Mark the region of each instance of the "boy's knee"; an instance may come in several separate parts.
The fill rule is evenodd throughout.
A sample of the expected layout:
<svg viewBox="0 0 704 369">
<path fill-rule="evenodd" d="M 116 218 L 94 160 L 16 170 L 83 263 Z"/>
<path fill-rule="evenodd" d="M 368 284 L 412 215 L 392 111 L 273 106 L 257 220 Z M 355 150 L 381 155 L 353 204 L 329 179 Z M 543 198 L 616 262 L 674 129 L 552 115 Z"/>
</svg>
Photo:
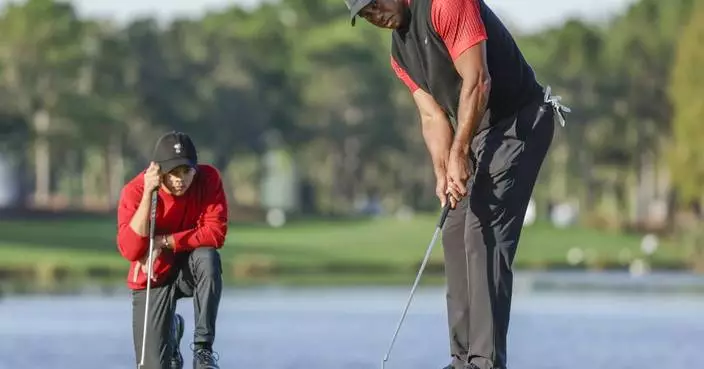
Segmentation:
<svg viewBox="0 0 704 369">
<path fill-rule="evenodd" d="M 211 258 L 215 259 L 219 259 L 220 255 L 217 249 L 213 247 L 201 247 L 194 249 L 192 252 L 192 257 L 193 257 L 200 259 L 204 259 L 202 258 L 209 259 Z"/>
<path fill-rule="evenodd" d="M 191 252 L 192 263 L 198 271 L 198 274 L 207 275 L 219 275 L 221 272 L 221 259 L 218 250 L 212 247 L 200 247 Z"/>
</svg>

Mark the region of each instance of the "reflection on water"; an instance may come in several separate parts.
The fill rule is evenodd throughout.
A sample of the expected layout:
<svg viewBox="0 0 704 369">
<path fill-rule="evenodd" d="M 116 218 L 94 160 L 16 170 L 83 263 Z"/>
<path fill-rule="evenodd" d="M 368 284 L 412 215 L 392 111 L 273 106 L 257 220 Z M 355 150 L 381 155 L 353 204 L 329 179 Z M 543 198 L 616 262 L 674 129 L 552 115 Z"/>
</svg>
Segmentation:
<svg viewBox="0 0 704 369">
<path fill-rule="evenodd" d="M 515 295 L 510 338 L 509 366 L 516 369 L 588 369 L 599 368 L 620 369 L 660 367 L 688 369 L 701 366 L 701 344 L 704 340 L 704 296 L 648 293 L 624 294 L 552 292 L 528 293 L 520 291 Z M 281 369 L 378 368 L 407 297 L 408 288 L 288 289 L 263 288 L 226 291 L 222 301 L 215 348 L 220 353 L 222 369 L 240 368 Z M 37 296 L 7 297 L 0 300 L 0 368 L 21 368 L 112 369 L 134 367 L 129 294 L 123 291 L 113 296 Z M 443 289 L 427 288 L 418 291 L 387 366 L 388 369 L 439 369 L 447 363 L 448 344 Z M 191 300 L 181 300 L 178 309 L 187 318 L 187 332 L 193 332 Z M 188 368 L 191 360 L 186 333 L 182 344 Z"/>
</svg>

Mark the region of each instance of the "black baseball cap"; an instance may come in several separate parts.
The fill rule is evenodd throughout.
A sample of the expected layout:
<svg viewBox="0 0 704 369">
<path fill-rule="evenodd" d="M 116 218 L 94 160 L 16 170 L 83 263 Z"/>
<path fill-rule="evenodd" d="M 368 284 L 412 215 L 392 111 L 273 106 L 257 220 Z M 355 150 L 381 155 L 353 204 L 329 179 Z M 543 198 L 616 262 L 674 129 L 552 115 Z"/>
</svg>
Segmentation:
<svg viewBox="0 0 704 369">
<path fill-rule="evenodd" d="M 344 0 L 345 3 L 350 11 L 350 17 L 351 25 L 354 26 L 356 17 L 359 12 L 366 6 L 374 0 Z"/>
<path fill-rule="evenodd" d="M 158 139 L 154 151 L 152 160 L 160 166 L 160 173 L 167 173 L 177 167 L 185 165 L 195 168 L 198 162 L 196 149 L 190 137 L 186 134 L 181 132 L 172 131 L 165 134 Z"/>
</svg>

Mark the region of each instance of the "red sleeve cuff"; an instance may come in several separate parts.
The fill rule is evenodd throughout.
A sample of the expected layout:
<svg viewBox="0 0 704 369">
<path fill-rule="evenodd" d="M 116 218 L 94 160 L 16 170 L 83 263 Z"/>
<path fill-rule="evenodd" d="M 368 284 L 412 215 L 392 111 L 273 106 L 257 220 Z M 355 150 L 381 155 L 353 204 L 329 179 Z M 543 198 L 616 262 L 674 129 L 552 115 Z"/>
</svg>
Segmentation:
<svg viewBox="0 0 704 369">
<path fill-rule="evenodd" d="M 480 34 L 473 37 L 465 39 L 453 45 L 453 48 L 449 50 L 452 60 L 455 61 L 465 51 L 485 40 L 487 40 L 487 36 Z"/>
<path fill-rule="evenodd" d="M 412 93 L 419 89 L 418 85 L 412 80 L 408 74 L 396 61 L 392 55 L 390 60 L 392 68 L 397 76 L 406 86 L 410 91 Z"/>
<path fill-rule="evenodd" d="M 172 246 L 174 252 L 180 252 L 189 251 L 194 248 L 189 242 L 189 235 L 195 230 L 187 230 L 172 234 L 172 236 L 174 243 Z"/>
</svg>

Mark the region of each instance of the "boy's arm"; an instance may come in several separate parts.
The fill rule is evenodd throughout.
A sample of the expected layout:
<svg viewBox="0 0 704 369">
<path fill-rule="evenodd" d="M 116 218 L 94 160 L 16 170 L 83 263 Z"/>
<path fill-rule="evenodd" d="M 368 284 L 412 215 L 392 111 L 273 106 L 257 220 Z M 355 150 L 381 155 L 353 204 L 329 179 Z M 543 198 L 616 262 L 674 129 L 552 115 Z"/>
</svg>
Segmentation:
<svg viewBox="0 0 704 369">
<path fill-rule="evenodd" d="M 218 171 L 213 168 L 201 173 L 207 177 L 204 180 L 207 186 L 203 200 L 204 204 L 203 212 L 198 225 L 194 228 L 169 235 L 167 238 L 169 245 L 175 252 L 188 251 L 201 247 L 210 247 L 221 248 L 224 244 L 228 228 L 228 207 L 221 177 Z"/>
<path fill-rule="evenodd" d="M 117 211 L 118 230 L 117 235 L 117 243 L 118 249 L 123 257 L 130 261 L 136 261 L 142 258 L 148 252 L 149 238 L 149 221 L 150 199 L 148 195 L 144 195 L 140 189 L 129 186 L 124 187 L 121 193 Z"/>
</svg>

